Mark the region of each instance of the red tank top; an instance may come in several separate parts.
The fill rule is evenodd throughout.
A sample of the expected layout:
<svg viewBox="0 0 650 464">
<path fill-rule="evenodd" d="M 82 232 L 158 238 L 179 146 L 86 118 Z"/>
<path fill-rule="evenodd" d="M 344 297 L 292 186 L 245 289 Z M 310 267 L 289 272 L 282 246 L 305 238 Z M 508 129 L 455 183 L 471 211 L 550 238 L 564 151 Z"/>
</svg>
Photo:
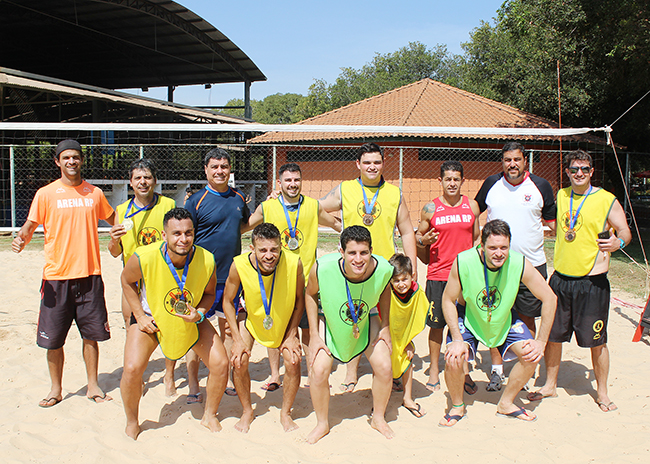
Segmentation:
<svg viewBox="0 0 650 464">
<path fill-rule="evenodd" d="M 457 206 L 451 207 L 444 205 L 439 198 L 434 199 L 435 211 L 430 221 L 430 226 L 440 233 L 437 240 L 430 248 L 430 258 L 427 275 L 427 280 L 442 281 L 447 281 L 453 261 L 459 253 L 473 247 L 473 227 L 475 219 L 468 197 L 462 195 L 461 203 Z"/>
</svg>

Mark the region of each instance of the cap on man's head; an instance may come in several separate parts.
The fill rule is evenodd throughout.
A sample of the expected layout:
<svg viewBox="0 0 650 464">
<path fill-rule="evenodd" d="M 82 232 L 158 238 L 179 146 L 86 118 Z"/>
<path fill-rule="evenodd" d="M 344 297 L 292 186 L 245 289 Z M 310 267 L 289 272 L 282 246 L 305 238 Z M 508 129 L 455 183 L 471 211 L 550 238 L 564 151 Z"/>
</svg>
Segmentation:
<svg viewBox="0 0 650 464">
<path fill-rule="evenodd" d="M 82 153 L 82 149 L 80 143 L 75 140 L 71 139 L 67 139 L 60 142 L 56 147 L 55 151 L 57 159 L 61 153 L 66 150 L 72 149 Z"/>
</svg>

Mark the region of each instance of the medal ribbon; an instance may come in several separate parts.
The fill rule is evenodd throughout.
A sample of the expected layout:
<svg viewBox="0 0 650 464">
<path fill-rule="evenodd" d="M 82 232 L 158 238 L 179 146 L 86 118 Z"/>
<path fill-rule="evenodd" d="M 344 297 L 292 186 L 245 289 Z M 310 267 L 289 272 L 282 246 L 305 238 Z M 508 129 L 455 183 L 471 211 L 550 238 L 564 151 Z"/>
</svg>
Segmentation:
<svg viewBox="0 0 650 464">
<path fill-rule="evenodd" d="M 165 242 L 165 249 L 164 254 L 165 260 L 180 290 L 181 296 L 181 301 L 185 301 L 184 292 L 184 288 L 187 277 L 189 266 L 191 259 L 189 255 L 186 258 L 182 276 L 183 277 L 179 278 L 176 269 L 171 260 L 169 256 L 167 248 L 167 244 Z"/>
<path fill-rule="evenodd" d="M 358 318 L 357 309 L 353 302 L 350 291 L 347 279 L 344 276 L 344 278 L 347 294 L 348 303 L 353 321 L 354 325 L 358 323 Z M 363 286 L 362 285 L 361 293 L 359 298 L 360 304 L 359 306 L 361 306 L 362 302 Z"/>
<path fill-rule="evenodd" d="M 125 214 L 125 219 L 131 218 L 140 212 L 144 210 L 148 210 L 152 208 L 156 203 L 158 198 L 158 194 L 154 193 L 153 200 L 147 205 L 141 208 L 137 206 L 134 202 L 134 198 L 131 199 L 127 207 Z M 133 207 L 136 211 L 129 213 Z"/>
<path fill-rule="evenodd" d="M 298 203 L 296 219 L 295 224 L 292 229 L 291 222 L 287 207 L 283 200 L 283 196 L 279 196 L 278 199 L 282 205 L 288 226 L 290 235 L 291 238 L 295 238 L 297 230 L 297 225 L 299 217 L 300 209 L 303 197 L 301 196 Z"/>
<path fill-rule="evenodd" d="M 573 215 L 573 198 L 574 194 L 573 190 L 571 191 L 570 202 L 570 212 L 569 210 L 570 216 L 569 229 L 573 230 L 577 221 L 578 216 L 581 209 L 592 189 L 592 186 L 590 185 L 589 189 L 577 209 L 575 215 Z"/>
<path fill-rule="evenodd" d="M 380 187 L 383 185 L 383 177 L 381 183 L 377 186 L 377 190 L 374 195 L 371 202 L 369 202 L 365 191 L 364 186 L 359 177 L 357 180 L 360 184 L 364 199 L 364 210 L 366 214 L 371 214 L 377 199 Z"/>
<path fill-rule="evenodd" d="M 488 322 L 492 321 L 491 320 L 492 306 L 493 302 L 491 300 L 489 287 L 488 274 L 487 262 L 485 252 L 483 249 L 483 256 L 484 272 L 486 292 L 486 296 L 488 309 Z"/>
<path fill-rule="evenodd" d="M 274 289 L 275 279 L 277 274 L 274 269 L 273 275 L 272 286 L 270 296 L 267 301 L 267 297 L 265 288 L 262 276 L 260 269 L 260 265 L 257 261 L 257 271 L 259 282 L 262 300 L 266 316 L 270 316 L 273 295 Z"/>
</svg>

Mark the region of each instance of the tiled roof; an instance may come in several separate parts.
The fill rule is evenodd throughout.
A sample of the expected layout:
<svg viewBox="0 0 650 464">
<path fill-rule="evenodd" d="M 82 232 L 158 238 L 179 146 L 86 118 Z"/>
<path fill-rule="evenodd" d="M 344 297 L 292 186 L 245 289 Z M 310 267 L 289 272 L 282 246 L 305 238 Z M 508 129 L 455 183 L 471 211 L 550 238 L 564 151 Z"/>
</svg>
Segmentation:
<svg viewBox="0 0 650 464">
<path fill-rule="evenodd" d="M 402 87 L 322 114 L 302 121 L 296 124 L 322 125 L 420 126 L 449 127 L 478 127 L 557 128 L 558 124 L 554 122 L 460 89 L 427 78 Z M 251 143 L 268 143 L 353 140 L 384 137 L 412 138 L 505 139 L 512 139 L 512 136 L 498 135 L 403 134 L 351 133 L 294 133 L 270 132 L 250 140 Z M 563 140 L 579 140 L 600 143 L 604 143 L 601 139 L 591 136 L 566 136 Z M 517 139 L 530 140 L 555 140 L 559 137 L 521 136 Z"/>
</svg>

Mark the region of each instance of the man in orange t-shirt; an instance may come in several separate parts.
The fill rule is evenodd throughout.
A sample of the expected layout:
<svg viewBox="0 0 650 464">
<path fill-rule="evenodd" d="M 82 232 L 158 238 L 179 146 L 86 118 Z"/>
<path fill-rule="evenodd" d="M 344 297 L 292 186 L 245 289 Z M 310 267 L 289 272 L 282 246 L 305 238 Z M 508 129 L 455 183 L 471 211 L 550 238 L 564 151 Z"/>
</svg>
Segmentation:
<svg viewBox="0 0 650 464">
<path fill-rule="evenodd" d="M 31 239 L 38 224 L 43 224 L 45 243 L 45 262 L 41 291 L 41 301 L 37 334 L 37 344 L 46 349 L 49 371 L 52 385 L 49 393 L 38 405 L 45 408 L 58 404 L 62 399 L 62 379 L 64 360 L 63 344 L 74 319 L 83 339 L 83 353 L 88 379 L 87 397 L 94 402 L 102 402 L 112 399 L 100 389 L 97 381 L 98 371 L 98 341 L 109 340 L 110 334 L 101 273 L 98 234 L 97 228 L 98 220 L 103 219 L 112 225 L 114 221 L 114 212 L 100 189 L 82 180 L 81 173 L 83 158 L 80 144 L 74 140 L 64 140 L 57 145 L 55 162 L 61 171 L 61 178 L 38 190 L 33 200 L 27 220 L 12 243 L 12 250 L 19 254 Z"/>
</svg>

